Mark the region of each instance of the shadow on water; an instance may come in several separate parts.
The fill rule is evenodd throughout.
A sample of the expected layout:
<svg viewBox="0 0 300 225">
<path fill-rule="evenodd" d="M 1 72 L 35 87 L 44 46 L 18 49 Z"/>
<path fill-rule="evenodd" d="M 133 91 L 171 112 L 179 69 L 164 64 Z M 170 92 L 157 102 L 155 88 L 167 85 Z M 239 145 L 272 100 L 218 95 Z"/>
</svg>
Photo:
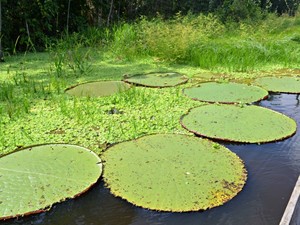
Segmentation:
<svg viewBox="0 0 300 225">
<path fill-rule="evenodd" d="M 247 182 L 243 191 L 225 205 L 203 212 L 179 213 L 170 213 L 151 211 L 136 207 L 119 198 L 115 198 L 110 194 L 108 189 L 104 187 L 103 182 L 99 182 L 92 190 L 77 199 L 56 205 L 48 212 L 23 218 L 2 222 L 0 225 L 10 225 L 14 224 L 31 225 L 43 224 L 44 225 L 278 225 L 289 199 L 300 171 L 300 135 L 298 131 L 294 136 L 283 141 L 258 145 L 256 144 L 232 144 L 226 143 L 225 146 L 232 150 L 244 160 L 249 174 Z M 300 124 L 300 115 L 299 96 L 295 95 L 281 94 L 277 95 L 273 94 L 266 100 L 257 104 L 272 109 L 282 113 L 296 120 L 299 127 Z"/>
</svg>

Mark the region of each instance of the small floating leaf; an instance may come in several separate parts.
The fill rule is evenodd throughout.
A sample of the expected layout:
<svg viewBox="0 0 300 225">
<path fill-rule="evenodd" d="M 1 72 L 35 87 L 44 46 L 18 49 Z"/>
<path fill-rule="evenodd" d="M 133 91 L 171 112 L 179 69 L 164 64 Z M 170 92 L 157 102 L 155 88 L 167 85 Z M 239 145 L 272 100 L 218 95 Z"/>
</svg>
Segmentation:
<svg viewBox="0 0 300 225">
<path fill-rule="evenodd" d="M 6 219 L 40 212 L 51 207 L 55 203 L 57 203 L 69 198 L 73 198 L 88 190 L 100 177 L 102 170 L 102 166 L 101 161 L 97 155 L 91 151 L 81 147 L 69 145 L 56 144 L 52 145 L 44 145 L 27 148 L 7 155 L 0 158 L 0 219 Z"/>
<path fill-rule="evenodd" d="M 242 189 L 246 180 L 246 172 L 243 162 L 237 155 L 220 145 L 216 149 L 213 142 L 191 136 L 170 134 L 158 134 L 154 135 L 145 136 L 136 140 L 119 143 L 109 148 L 103 155 L 105 162 L 104 179 L 113 194 L 122 198 L 138 206 L 154 210 L 180 212 L 204 210 L 221 205 L 228 201 L 238 194 Z"/>
<path fill-rule="evenodd" d="M 296 94 L 299 93 L 300 93 L 300 77 L 263 77 L 255 80 L 255 84 L 262 87 L 271 92 L 294 93 Z"/>
<path fill-rule="evenodd" d="M 141 74 L 134 75 L 123 80 L 126 82 L 138 85 L 149 87 L 170 87 L 185 83 L 189 80 L 187 78 L 181 74 L 173 72 L 163 73 L 165 72 L 153 72 L 155 73 Z"/>
<path fill-rule="evenodd" d="M 181 118 L 181 123 L 183 127 L 192 132 L 199 135 L 215 139 L 230 141 L 249 143 L 261 143 L 279 140 L 292 136 L 296 131 L 296 122 L 292 119 L 280 113 L 264 108 L 256 106 L 245 106 L 243 107 L 231 105 L 207 105 L 192 109 L 185 115 Z"/>
<path fill-rule="evenodd" d="M 90 97 L 102 97 L 125 91 L 129 89 L 131 85 L 124 83 L 126 82 L 118 81 L 98 81 L 96 82 L 92 82 L 80 84 L 66 89 L 66 93 L 67 93 L 74 96 L 81 97 L 85 97 L 83 96 Z"/>
<path fill-rule="evenodd" d="M 209 82 L 203 83 L 197 87 L 193 87 L 184 89 L 184 94 L 191 98 L 195 100 L 210 102 L 229 103 L 249 103 L 258 101 L 263 99 L 268 96 L 268 92 L 265 90 L 259 87 L 236 83 L 226 83 Z"/>
</svg>

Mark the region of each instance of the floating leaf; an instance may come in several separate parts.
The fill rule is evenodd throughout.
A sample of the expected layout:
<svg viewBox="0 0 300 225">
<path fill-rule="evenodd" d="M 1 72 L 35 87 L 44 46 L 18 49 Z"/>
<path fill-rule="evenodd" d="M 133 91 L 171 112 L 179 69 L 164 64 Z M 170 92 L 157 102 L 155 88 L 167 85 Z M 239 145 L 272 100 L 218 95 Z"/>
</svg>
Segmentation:
<svg viewBox="0 0 300 225">
<path fill-rule="evenodd" d="M 109 148 L 103 155 L 105 162 L 104 179 L 113 194 L 122 198 L 138 206 L 154 210 L 180 212 L 204 210 L 221 205 L 236 196 L 242 189 L 246 180 L 246 172 L 243 162 L 238 156 L 222 146 L 207 140 L 185 135 L 165 134 L 159 134 L 142 137 L 136 140 L 119 143 Z"/>
<path fill-rule="evenodd" d="M 197 87 L 193 87 L 184 89 L 184 94 L 193 99 L 203 101 L 209 102 L 232 103 L 249 103 L 258 101 L 264 99 L 269 95 L 267 91 L 259 87 L 246 85 L 247 84 L 231 83 L 226 83 L 208 82 L 204 83 Z"/>
<path fill-rule="evenodd" d="M 74 96 L 80 97 L 84 96 L 89 97 L 102 97 L 125 91 L 129 89 L 130 85 L 125 83 L 121 81 L 98 81 L 96 82 L 92 82 L 81 84 L 75 86 L 69 87 L 71 88 L 66 89 L 66 93 L 67 93 Z"/>
<path fill-rule="evenodd" d="M 184 128 L 198 135 L 220 140 L 250 143 L 261 143 L 279 140 L 292 136 L 296 131 L 296 122 L 290 118 L 280 113 L 264 108 L 256 106 L 215 105 L 207 105 L 192 109 L 185 115 L 181 118 L 181 123 Z"/>
<path fill-rule="evenodd" d="M 263 77 L 255 80 L 255 84 L 262 87 L 271 92 L 294 93 L 296 94 L 299 93 L 300 93 L 300 77 Z"/>
<path fill-rule="evenodd" d="M 57 144 L 45 145 L 31 147 L 14 153 L 9 154 L 0 158 L 0 219 L 6 219 L 40 212 L 49 208 L 54 204 L 69 198 L 73 198 L 88 190 L 91 186 L 96 183 L 100 176 L 102 171 L 102 166 L 101 161 L 97 155 L 90 150 L 77 146 Z"/>
<path fill-rule="evenodd" d="M 125 82 L 148 87 L 170 87 L 185 83 L 189 80 L 187 78 L 181 74 L 173 72 L 166 73 L 164 72 L 153 72 L 155 73 L 141 74 L 134 75 L 132 76 L 124 79 Z"/>
</svg>

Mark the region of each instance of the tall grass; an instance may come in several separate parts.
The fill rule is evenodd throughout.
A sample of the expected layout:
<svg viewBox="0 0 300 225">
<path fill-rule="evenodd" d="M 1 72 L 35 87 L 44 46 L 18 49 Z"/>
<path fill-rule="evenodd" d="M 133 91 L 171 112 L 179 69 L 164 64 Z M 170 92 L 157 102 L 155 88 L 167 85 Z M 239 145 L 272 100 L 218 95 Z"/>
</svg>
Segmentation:
<svg viewBox="0 0 300 225">
<path fill-rule="evenodd" d="M 55 48 L 50 46 L 54 56 L 54 68 L 58 76 L 62 76 L 66 69 L 71 69 L 77 77 L 90 72 L 90 66 L 89 61 L 90 53 L 87 47 L 106 53 L 120 60 L 133 60 L 143 57 L 153 57 L 160 61 L 188 64 L 210 70 L 243 71 L 248 71 L 273 67 L 297 67 L 300 63 L 299 45 L 300 41 L 300 16 L 293 17 L 283 16 L 279 17 L 271 14 L 259 21 L 228 22 L 224 24 L 214 15 L 183 15 L 178 14 L 172 19 L 166 20 L 159 17 L 150 19 L 143 17 L 132 23 L 123 22 L 108 28 L 89 28 L 83 32 L 64 36 L 55 44 Z"/>
<path fill-rule="evenodd" d="M 158 18 L 150 20 L 143 18 L 133 24 L 123 24 L 114 28 L 113 33 L 114 38 L 111 44 L 111 49 L 119 56 L 129 59 L 147 56 L 156 57 L 163 61 L 181 63 L 185 63 L 207 69 L 214 70 L 219 69 L 233 71 L 246 71 L 275 66 L 279 67 L 296 66 L 300 64 L 300 53 L 299 49 L 300 37 L 300 17 L 277 17 L 273 15 L 269 15 L 266 19 L 258 22 L 230 23 L 224 25 L 214 15 L 200 15 L 196 16 L 192 15 L 182 16 L 179 14 L 173 19 L 169 20 L 165 20 Z"/>
</svg>

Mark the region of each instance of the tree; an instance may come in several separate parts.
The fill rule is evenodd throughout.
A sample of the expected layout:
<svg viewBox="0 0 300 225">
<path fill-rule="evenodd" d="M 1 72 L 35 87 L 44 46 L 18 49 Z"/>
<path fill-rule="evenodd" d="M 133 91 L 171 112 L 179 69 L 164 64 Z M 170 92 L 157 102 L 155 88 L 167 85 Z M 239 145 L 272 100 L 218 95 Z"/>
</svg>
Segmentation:
<svg viewBox="0 0 300 225">
<path fill-rule="evenodd" d="M 2 38 L 2 8 L 1 4 L 2 0 L 0 0 L 0 62 L 3 62 L 4 60 L 4 56 L 2 48 L 2 40 L 1 42 Z"/>
</svg>

